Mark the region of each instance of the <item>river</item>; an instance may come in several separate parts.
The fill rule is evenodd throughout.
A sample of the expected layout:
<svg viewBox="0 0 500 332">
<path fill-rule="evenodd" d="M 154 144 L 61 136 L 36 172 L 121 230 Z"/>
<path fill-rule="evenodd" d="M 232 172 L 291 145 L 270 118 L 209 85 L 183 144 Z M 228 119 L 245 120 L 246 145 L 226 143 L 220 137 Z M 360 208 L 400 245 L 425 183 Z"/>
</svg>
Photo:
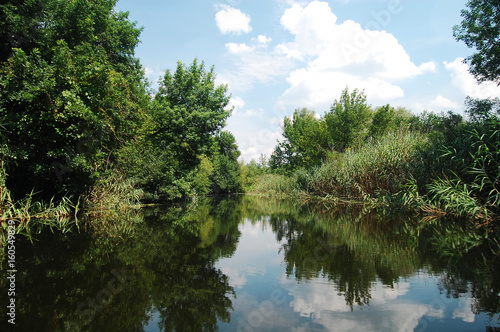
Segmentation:
<svg viewBox="0 0 500 332">
<path fill-rule="evenodd" d="M 246 196 L 237 196 L 223 199 L 207 199 L 194 206 L 154 207 L 105 222 L 106 229 L 59 234 L 48 232 L 35 236 L 33 242 L 18 237 L 16 244 L 16 331 L 411 331 L 500 331 L 500 260 L 484 246 L 476 246 L 477 233 L 469 234 L 466 227 L 458 228 L 439 220 L 419 220 L 395 211 L 373 210 L 357 206 L 304 205 L 298 202 Z M 7 267 L 4 260 L 0 293 L 2 321 L 0 330 L 7 331 L 12 327 L 7 321 L 8 286 Z"/>
</svg>

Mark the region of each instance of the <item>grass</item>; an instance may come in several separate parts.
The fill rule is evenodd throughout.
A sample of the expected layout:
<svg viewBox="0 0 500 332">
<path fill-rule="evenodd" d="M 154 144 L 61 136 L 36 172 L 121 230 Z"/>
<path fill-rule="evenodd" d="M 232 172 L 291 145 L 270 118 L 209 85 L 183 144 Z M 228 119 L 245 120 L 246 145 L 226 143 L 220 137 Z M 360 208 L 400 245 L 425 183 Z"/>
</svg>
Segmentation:
<svg viewBox="0 0 500 332">
<path fill-rule="evenodd" d="M 5 257 L 4 252 L 8 239 L 8 224 L 9 220 L 15 221 L 15 234 L 21 234 L 27 237 L 31 240 L 33 233 L 39 233 L 46 228 L 54 229 L 63 232 L 69 232 L 74 226 L 78 227 L 78 219 L 75 217 L 79 209 L 79 204 L 73 204 L 69 198 L 65 197 L 57 203 L 52 200 L 48 203 L 43 203 L 34 199 L 36 194 L 32 193 L 21 200 L 13 201 L 11 194 L 5 184 L 6 176 L 3 160 L 0 159 L 0 253 L 0 265 Z"/>
<path fill-rule="evenodd" d="M 90 229 L 95 233 L 102 234 L 109 237 L 115 237 L 128 232 L 132 231 L 134 223 L 142 222 L 142 218 L 138 211 L 142 205 L 140 201 L 143 196 L 143 191 L 136 188 L 132 179 L 126 178 L 124 174 L 115 170 L 100 178 L 84 198 L 85 221 L 86 219 L 85 227 Z"/>
<path fill-rule="evenodd" d="M 418 133 L 401 130 L 386 135 L 377 140 L 372 140 L 355 150 L 349 150 L 342 154 L 334 154 L 319 167 L 307 169 L 298 169 L 289 177 L 277 175 L 266 175 L 260 178 L 252 188 L 252 192 L 277 196 L 299 196 L 308 197 L 313 196 L 334 199 L 372 201 L 385 194 L 395 194 L 401 191 L 412 174 L 421 174 L 424 169 L 424 163 L 422 151 L 428 147 L 428 142 L 424 135 Z"/>
</svg>

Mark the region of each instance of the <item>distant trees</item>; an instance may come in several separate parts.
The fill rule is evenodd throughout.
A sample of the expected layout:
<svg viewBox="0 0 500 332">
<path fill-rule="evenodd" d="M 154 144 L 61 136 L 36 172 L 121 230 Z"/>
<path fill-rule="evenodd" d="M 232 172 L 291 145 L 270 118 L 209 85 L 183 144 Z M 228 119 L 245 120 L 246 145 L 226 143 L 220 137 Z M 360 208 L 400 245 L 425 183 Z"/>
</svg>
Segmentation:
<svg viewBox="0 0 500 332">
<path fill-rule="evenodd" d="M 337 151 L 342 152 L 348 148 L 355 145 L 365 138 L 368 134 L 369 122 L 371 120 L 372 112 L 371 108 L 366 101 L 366 96 L 363 91 L 359 91 L 358 89 L 354 89 L 352 93 L 348 93 L 348 88 L 345 88 L 341 94 L 340 100 L 335 100 L 330 109 L 325 115 L 325 121 L 327 125 L 330 145 Z"/>
<path fill-rule="evenodd" d="M 403 122 L 408 123 L 411 114 L 403 109 L 396 110 L 388 105 L 378 108 L 374 113 L 371 107 L 367 104 L 365 92 L 355 89 L 350 93 L 346 87 L 342 92 L 339 100 L 335 100 L 330 109 L 324 116 L 317 116 L 314 111 L 304 108 L 295 110 L 294 114 L 289 118 L 285 116 L 283 130 L 284 141 L 279 142 L 270 158 L 269 165 L 271 169 L 280 174 L 289 174 L 294 170 L 301 167 L 319 166 L 331 151 L 343 152 L 350 148 L 357 146 L 369 137 L 377 137 L 397 128 Z"/>
<path fill-rule="evenodd" d="M 290 119 L 285 117 L 284 122 L 283 134 L 285 141 L 278 144 L 270 159 L 270 167 L 274 169 L 280 169 L 281 172 L 285 173 L 290 171 L 297 167 L 307 167 L 321 164 L 322 159 L 326 156 L 327 143 L 326 124 L 322 118 L 317 118 L 315 112 L 304 108 L 296 110 Z"/>
</svg>

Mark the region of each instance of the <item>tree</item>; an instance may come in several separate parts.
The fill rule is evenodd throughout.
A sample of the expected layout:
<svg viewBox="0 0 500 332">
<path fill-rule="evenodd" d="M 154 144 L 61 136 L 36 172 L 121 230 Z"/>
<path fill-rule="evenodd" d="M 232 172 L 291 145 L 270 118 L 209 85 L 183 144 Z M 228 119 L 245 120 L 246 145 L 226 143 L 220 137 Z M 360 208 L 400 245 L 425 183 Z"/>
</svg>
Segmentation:
<svg viewBox="0 0 500 332">
<path fill-rule="evenodd" d="M 348 148 L 360 143 L 366 136 L 368 132 L 368 127 L 372 114 L 371 108 L 366 102 L 366 97 L 363 91 L 356 89 L 349 95 L 347 86 L 342 92 L 340 100 L 335 100 L 331 107 L 329 112 L 326 113 L 324 118 L 326 123 L 330 141 L 330 145 L 336 150 L 340 152 L 344 152 Z"/>
<path fill-rule="evenodd" d="M 226 109 L 230 99 L 227 93 L 227 85 L 215 86 L 214 67 L 206 71 L 204 63 L 199 64 L 196 58 L 190 67 L 186 67 L 182 62 L 178 62 L 176 70 L 173 74 L 167 69 L 158 92 L 155 97 L 152 116 L 153 120 L 153 127 L 150 137 L 154 144 L 168 149 L 173 153 L 171 157 L 179 161 L 179 168 L 185 175 L 199 164 L 198 156 L 207 152 L 212 143 L 211 138 L 216 135 L 225 125 L 225 121 L 232 111 Z"/>
<path fill-rule="evenodd" d="M 0 121 L 5 129 L 4 136 L 10 148 L 8 185 L 16 197 L 20 197 L 34 189 L 48 196 L 69 192 L 76 194 L 83 192 L 113 159 L 113 152 L 136 135 L 148 103 L 141 65 L 133 55 L 141 30 L 128 20 L 128 14 L 112 10 L 117 0 L 73 0 L 22 1 L 10 0 L 0 6 L 2 32 L 8 42 L 1 42 L 0 75 Z"/>
<path fill-rule="evenodd" d="M 319 165 L 326 156 L 327 142 L 326 131 L 326 127 L 323 119 L 315 117 L 315 112 L 304 108 L 294 110 L 292 117 L 285 117 L 284 121 L 283 134 L 285 140 L 277 146 L 271 157 L 270 162 L 271 168 L 276 169 L 280 168 L 283 172 L 287 172 L 299 167 L 307 167 Z"/>
<path fill-rule="evenodd" d="M 215 137 L 215 143 L 213 147 L 214 151 L 212 159 L 213 159 L 214 170 L 212 175 L 213 185 L 213 192 L 218 193 L 231 193 L 241 191 L 241 170 L 239 162 L 238 164 L 238 159 L 241 153 L 238 149 L 234 136 L 230 133 L 226 131 L 223 131 Z"/>
<path fill-rule="evenodd" d="M 373 115 L 373 119 L 369 128 L 369 135 L 373 137 L 379 136 L 391 130 L 395 129 L 394 116 L 395 118 L 395 110 L 388 104 L 378 108 Z"/>
<path fill-rule="evenodd" d="M 124 169 L 128 176 L 133 178 L 138 186 L 145 191 L 145 199 L 149 201 L 165 201 L 186 198 L 196 194 L 207 194 L 217 178 L 224 189 L 232 190 L 234 182 L 238 176 L 239 166 L 237 162 L 239 152 L 232 135 L 221 131 L 231 111 L 226 109 L 230 97 L 226 95 L 228 86 L 216 86 L 214 68 L 207 71 L 204 64 L 195 59 L 189 67 L 178 61 L 175 73 L 167 70 L 152 103 L 149 116 L 142 129 L 143 136 L 127 145 L 120 153 L 120 167 Z"/>
<path fill-rule="evenodd" d="M 475 77 L 480 82 L 491 80 L 500 85 L 500 2 L 488 0 L 469 0 L 466 5 L 470 9 L 461 11 L 461 15 L 463 19 L 460 25 L 454 26 L 453 30 L 454 36 L 458 41 L 462 41 L 470 48 L 474 48 L 478 51 L 464 60 L 469 64 L 470 71 Z"/>
</svg>

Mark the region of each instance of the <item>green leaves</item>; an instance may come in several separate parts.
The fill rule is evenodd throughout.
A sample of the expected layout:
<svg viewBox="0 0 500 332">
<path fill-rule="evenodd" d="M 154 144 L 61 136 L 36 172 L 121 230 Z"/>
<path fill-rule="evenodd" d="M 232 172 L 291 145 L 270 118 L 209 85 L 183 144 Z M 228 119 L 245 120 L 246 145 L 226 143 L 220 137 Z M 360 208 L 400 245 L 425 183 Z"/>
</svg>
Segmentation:
<svg viewBox="0 0 500 332">
<path fill-rule="evenodd" d="M 325 114 L 325 118 L 330 138 L 330 143 L 336 151 L 341 152 L 360 143 L 367 135 L 369 121 L 371 118 L 372 112 L 370 107 L 366 102 L 366 96 L 363 91 L 355 89 L 350 95 L 347 88 L 343 90 L 340 100 L 335 100 L 331 107 L 330 112 Z"/>
<path fill-rule="evenodd" d="M 226 96 L 227 86 L 215 86 L 214 67 L 207 72 L 204 63 L 198 64 L 196 58 L 190 68 L 179 62 L 176 70 L 173 74 L 167 70 L 155 97 L 152 114 L 154 125 L 153 131 L 150 136 L 158 146 L 168 146 L 175 155 L 174 157 L 180 162 L 181 168 L 188 171 L 194 168 L 199 161 L 197 156 L 207 152 L 211 143 L 211 137 L 219 132 L 230 113 L 226 108 L 229 102 L 229 96 Z"/>
<path fill-rule="evenodd" d="M 0 64 L 0 118 L 6 127 L 6 141 L 12 151 L 10 156 L 11 178 L 26 179 L 15 183 L 14 195 L 24 195 L 33 189 L 44 192 L 48 196 L 69 191 L 77 195 L 93 182 L 98 171 L 103 169 L 110 160 L 110 152 L 118 148 L 127 140 L 134 136 L 143 121 L 143 115 L 139 110 L 145 107 L 147 100 L 140 65 L 133 55 L 133 49 L 138 42 L 139 29 L 127 20 L 127 15 L 113 12 L 115 1 L 103 0 L 91 1 L 77 0 L 73 1 L 51 0 L 43 2 L 29 1 L 18 4 L 13 0 L 0 8 L 7 21 L 3 24 L 11 31 L 20 31 L 20 22 L 27 21 L 37 31 L 29 35 L 29 41 L 18 43 L 19 49 L 5 44 L 6 61 Z M 64 172 L 55 172 L 53 165 Z M 35 10 L 39 10 L 38 15 L 32 15 Z"/>
<path fill-rule="evenodd" d="M 491 80 L 500 85 L 500 5 L 498 1 L 482 0 L 469 0 L 466 6 L 469 8 L 462 10 L 461 15 L 463 19 L 460 25 L 454 26 L 453 31 L 454 36 L 458 41 L 462 41 L 470 48 L 474 48 L 478 51 L 466 59 L 470 67 L 470 71 L 479 82 Z"/>
</svg>

